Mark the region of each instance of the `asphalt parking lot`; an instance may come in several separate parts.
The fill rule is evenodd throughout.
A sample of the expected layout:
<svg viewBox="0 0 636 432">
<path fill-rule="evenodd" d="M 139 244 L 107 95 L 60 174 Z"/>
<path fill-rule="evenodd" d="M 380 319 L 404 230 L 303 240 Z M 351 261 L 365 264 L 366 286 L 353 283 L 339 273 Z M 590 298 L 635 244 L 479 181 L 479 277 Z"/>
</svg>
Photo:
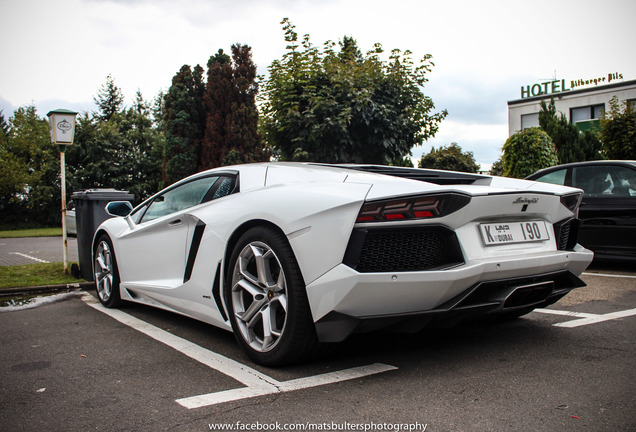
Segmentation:
<svg viewBox="0 0 636 432">
<path fill-rule="evenodd" d="M 264 368 L 247 361 L 230 333 L 181 316 L 132 303 L 121 310 L 105 310 L 90 291 L 68 295 L 61 300 L 33 308 L 0 313 L 0 407 L 0 429 L 9 431 L 56 430 L 84 430 L 195 431 L 222 428 L 226 430 L 381 430 L 472 431 L 581 431 L 636 430 L 636 345 L 636 273 L 629 267 L 594 266 L 583 275 L 588 287 L 578 289 L 551 307 L 507 323 L 471 325 L 453 329 L 429 330 L 413 335 L 375 334 L 354 336 L 323 358 L 307 364 L 279 369 Z"/>
<path fill-rule="evenodd" d="M 20 238 L 0 238 L 0 266 L 23 265 L 63 261 L 63 247 L 62 236 L 58 237 Z M 67 237 L 67 244 L 68 262 L 78 262 L 78 257 L 77 238 L 73 237 Z"/>
</svg>

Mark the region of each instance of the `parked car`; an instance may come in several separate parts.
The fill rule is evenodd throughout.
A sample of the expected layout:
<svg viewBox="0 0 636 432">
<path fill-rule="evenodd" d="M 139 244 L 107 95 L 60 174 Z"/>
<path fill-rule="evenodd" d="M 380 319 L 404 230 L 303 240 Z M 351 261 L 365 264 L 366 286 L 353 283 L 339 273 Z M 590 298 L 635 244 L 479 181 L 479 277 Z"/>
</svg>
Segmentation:
<svg viewBox="0 0 636 432">
<path fill-rule="evenodd" d="M 514 179 L 441 171 L 378 166 L 334 166 L 309 163 L 262 163 L 219 168 L 193 175 L 161 191 L 130 211 L 129 203 L 110 202 L 105 209 L 114 217 L 99 225 L 93 243 L 94 273 L 99 300 L 107 307 L 117 307 L 123 300 L 141 303 L 180 313 L 234 332 L 237 342 L 252 360 L 270 367 L 299 361 L 314 353 L 322 342 L 341 342 L 352 333 L 382 329 L 412 332 L 429 325 L 448 325 L 474 317 L 518 316 L 553 303 L 583 283 L 578 277 L 592 260 L 593 254 L 576 243 L 576 218 L 582 191 L 566 187 Z"/>
<path fill-rule="evenodd" d="M 65 219 L 66 223 L 67 235 L 70 236 L 75 237 L 77 236 L 76 215 L 76 211 L 74 206 L 71 201 L 67 207 Z"/>
<path fill-rule="evenodd" d="M 583 189 L 584 193 L 579 213 L 580 220 L 579 243 L 594 252 L 597 260 L 609 260 L 636 261 L 636 161 L 590 161 L 561 165 L 541 170 L 531 175 L 526 179 L 575 187 Z"/>
</svg>

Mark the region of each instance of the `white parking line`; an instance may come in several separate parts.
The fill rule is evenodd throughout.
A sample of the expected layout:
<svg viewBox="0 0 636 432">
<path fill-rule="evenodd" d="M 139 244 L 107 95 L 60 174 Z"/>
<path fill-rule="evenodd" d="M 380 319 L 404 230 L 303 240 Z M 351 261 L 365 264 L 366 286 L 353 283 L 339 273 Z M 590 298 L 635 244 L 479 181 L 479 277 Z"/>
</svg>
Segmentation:
<svg viewBox="0 0 636 432">
<path fill-rule="evenodd" d="M 636 279 L 636 275 L 625 275 L 611 274 L 595 273 L 589 272 L 585 272 L 581 275 L 588 276 L 611 277 L 616 278 L 629 278 Z"/>
<path fill-rule="evenodd" d="M 558 315 L 577 317 L 579 319 L 553 324 L 553 326 L 569 328 L 579 327 L 580 326 L 602 322 L 626 317 L 636 315 L 636 308 L 628 310 L 615 312 L 604 314 L 594 314 L 574 312 L 556 310 L 546 309 L 535 309 L 535 312 Z"/>
<path fill-rule="evenodd" d="M 230 390 L 185 398 L 176 400 L 177 403 L 189 409 L 213 405 L 225 402 L 283 392 L 287 392 L 350 380 L 397 369 L 398 368 L 394 366 L 377 363 L 370 365 L 348 369 L 314 376 L 281 382 L 268 377 L 275 386 L 272 388 L 261 388 L 249 387 Z"/>
<path fill-rule="evenodd" d="M 8 254 L 13 255 L 17 255 L 36 261 L 42 263 L 50 263 L 49 261 L 41 259 L 25 254 L 17 252 L 11 252 Z"/>
<path fill-rule="evenodd" d="M 244 384 L 246 387 L 175 400 L 181 405 L 189 409 L 212 405 L 230 401 L 276 393 L 291 391 L 324 385 L 358 378 L 397 369 L 397 367 L 378 363 L 315 376 L 280 382 L 254 369 L 174 335 L 126 313 L 120 310 L 104 308 L 91 294 L 86 294 L 81 297 L 86 304 L 128 326 L 135 329 L 201 363 L 226 375 Z"/>
</svg>

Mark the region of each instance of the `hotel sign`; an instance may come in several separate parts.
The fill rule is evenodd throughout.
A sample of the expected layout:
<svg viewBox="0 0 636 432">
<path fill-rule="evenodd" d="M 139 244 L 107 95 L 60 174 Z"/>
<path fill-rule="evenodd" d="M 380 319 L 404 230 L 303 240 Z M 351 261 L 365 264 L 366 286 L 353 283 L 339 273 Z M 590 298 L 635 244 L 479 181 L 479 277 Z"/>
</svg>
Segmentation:
<svg viewBox="0 0 636 432">
<path fill-rule="evenodd" d="M 571 90 L 570 88 L 566 88 L 566 79 L 556 80 L 542 83 L 536 83 L 532 85 L 522 86 L 521 89 L 521 99 L 525 98 L 535 96 L 557 93 Z"/>
<path fill-rule="evenodd" d="M 623 79 L 623 73 L 611 73 L 606 76 L 589 79 L 584 79 L 570 80 L 568 89 L 565 79 L 532 84 L 531 85 L 521 86 L 521 99 L 526 98 L 564 92 L 569 91 L 577 87 L 592 85 L 597 85 Z"/>
</svg>

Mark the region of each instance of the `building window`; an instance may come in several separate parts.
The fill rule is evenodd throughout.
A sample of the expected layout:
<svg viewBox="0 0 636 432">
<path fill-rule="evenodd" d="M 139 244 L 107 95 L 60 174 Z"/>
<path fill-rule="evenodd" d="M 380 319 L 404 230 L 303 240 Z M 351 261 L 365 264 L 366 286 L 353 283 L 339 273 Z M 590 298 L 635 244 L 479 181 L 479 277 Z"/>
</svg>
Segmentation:
<svg viewBox="0 0 636 432">
<path fill-rule="evenodd" d="M 578 122 L 583 121 L 600 119 L 604 112 L 604 104 L 600 104 L 596 105 L 593 105 L 581 107 L 573 108 L 570 111 L 571 123 L 575 124 Z"/>
<path fill-rule="evenodd" d="M 535 127 L 539 127 L 539 113 L 532 113 L 534 114 L 529 114 L 521 115 L 521 129 L 524 130 L 528 128 Z"/>
</svg>

